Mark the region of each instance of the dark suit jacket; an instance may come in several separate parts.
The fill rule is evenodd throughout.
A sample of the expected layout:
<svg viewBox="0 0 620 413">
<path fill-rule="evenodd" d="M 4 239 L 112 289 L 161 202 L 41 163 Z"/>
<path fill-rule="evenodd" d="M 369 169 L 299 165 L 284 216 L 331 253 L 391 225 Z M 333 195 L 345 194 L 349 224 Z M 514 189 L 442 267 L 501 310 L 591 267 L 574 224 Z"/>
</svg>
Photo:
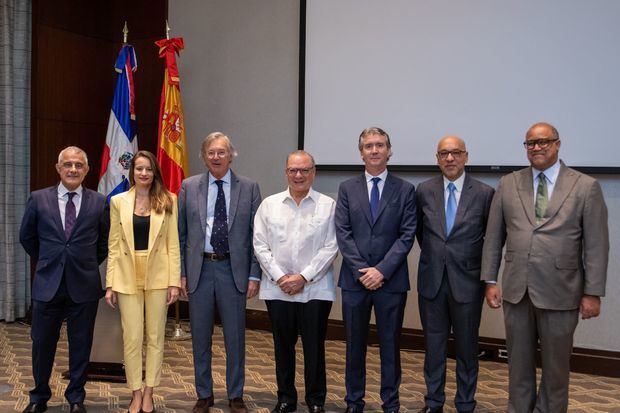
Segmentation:
<svg viewBox="0 0 620 413">
<path fill-rule="evenodd" d="M 94 191 L 84 188 L 79 214 L 69 239 L 66 238 L 62 224 L 58 202 L 58 186 L 53 186 L 40 190 L 34 191 L 28 199 L 20 230 L 20 242 L 31 258 L 37 261 L 32 290 L 32 299 L 40 301 L 49 302 L 56 294 L 64 273 L 68 293 L 74 302 L 79 303 L 98 300 L 104 295 L 98 266 L 107 256 L 109 224 L 109 212 L 105 196 Z"/>
<path fill-rule="evenodd" d="M 418 217 L 417 236 L 421 251 L 418 272 L 417 288 L 419 293 L 427 299 L 434 299 L 438 292 L 446 269 L 452 295 L 457 302 L 465 303 L 480 299 L 482 285 L 480 279 L 481 257 L 487 219 L 494 192 L 493 188 L 472 178 L 466 173 L 453 228 L 449 236 L 446 236 L 445 209 L 445 196 L 443 174 L 419 185 L 416 194 L 417 213 Z"/>
<path fill-rule="evenodd" d="M 416 226 L 415 190 L 413 185 L 393 175 L 388 173 L 381 196 L 378 214 L 374 224 L 371 219 L 367 183 L 363 174 L 341 183 L 335 213 L 336 231 L 339 248 L 343 258 L 338 286 L 344 290 L 363 291 L 363 286 L 358 280 L 362 274 L 357 270 L 367 267 L 375 267 L 385 276 L 385 283 L 382 289 L 388 292 L 407 292 L 410 288 L 407 263 L 406 258 L 414 242 Z"/>
<path fill-rule="evenodd" d="M 505 264 L 502 277 L 503 298 L 510 303 L 517 304 L 527 291 L 532 302 L 538 308 L 554 310 L 570 310 L 579 308 L 582 295 L 604 296 L 605 289 L 609 249 L 609 238 L 607 222 L 607 210 L 600 186 L 595 179 L 568 167 L 562 162 L 557 180 L 542 221 L 537 224 L 534 208 L 533 170 L 529 167 L 502 177 L 492 203 L 483 250 L 482 280 L 497 280 L 503 248 L 505 242 Z"/>
<path fill-rule="evenodd" d="M 235 174 L 231 171 L 231 182 L 229 214 L 227 218 L 229 233 L 229 243 L 231 266 L 236 287 L 241 294 L 246 292 L 250 274 L 260 279 L 262 272 L 253 252 L 252 242 L 254 217 L 261 201 L 261 194 L 257 183 L 246 178 Z M 181 275 L 187 278 L 187 283 L 190 293 L 196 290 L 200 276 L 203 259 L 202 254 L 204 250 L 207 218 L 208 172 L 188 178 L 183 181 L 178 199 L 179 205 L 179 216 L 178 220 L 181 255 Z"/>
</svg>

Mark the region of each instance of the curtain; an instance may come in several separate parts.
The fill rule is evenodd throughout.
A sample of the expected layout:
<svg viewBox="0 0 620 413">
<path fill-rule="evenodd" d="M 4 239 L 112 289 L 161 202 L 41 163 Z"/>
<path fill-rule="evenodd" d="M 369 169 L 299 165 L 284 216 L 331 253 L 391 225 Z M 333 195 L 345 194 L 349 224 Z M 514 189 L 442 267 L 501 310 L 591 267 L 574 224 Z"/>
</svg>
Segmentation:
<svg viewBox="0 0 620 413">
<path fill-rule="evenodd" d="M 0 0 L 0 320 L 11 321 L 25 316 L 30 303 L 30 261 L 19 243 L 19 228 L 29 190 L 30 146 L 30 87 L 31 65 L 31 0 Z"/>
</svg>

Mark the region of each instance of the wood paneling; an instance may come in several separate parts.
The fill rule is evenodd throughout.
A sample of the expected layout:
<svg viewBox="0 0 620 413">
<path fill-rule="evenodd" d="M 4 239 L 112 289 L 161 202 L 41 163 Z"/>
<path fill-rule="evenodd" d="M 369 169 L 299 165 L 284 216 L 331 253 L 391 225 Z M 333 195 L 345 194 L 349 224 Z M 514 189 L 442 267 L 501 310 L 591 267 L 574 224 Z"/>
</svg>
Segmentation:
<svg viewBox="0 0 620 413">
<path fill-rule="evenodd" d="M 102 153 L 116 80 L 114 64 L 122 42 L 123 21 L 128 21 L 130 43 L 134 45 L 138 60 L 138 71 L 135 76 L 136 110 L 139 145 L 141 149 L 156 151 L 157 130 L 160 94 L 164 67 L 153 42 L 165 36 L 165 21 L 167 14 L 167 0 L 102 1 L 59 0 L 53 1 L 33 0 L 32 81 L 31 190 L 55 184 L 58 178 L 53 166 L 61 149 L 69 145 L 76 145 L 84 149 L 89 157 L 90 171 L 85 181 L 87 187 L 96 189 Z"/>
</svg>

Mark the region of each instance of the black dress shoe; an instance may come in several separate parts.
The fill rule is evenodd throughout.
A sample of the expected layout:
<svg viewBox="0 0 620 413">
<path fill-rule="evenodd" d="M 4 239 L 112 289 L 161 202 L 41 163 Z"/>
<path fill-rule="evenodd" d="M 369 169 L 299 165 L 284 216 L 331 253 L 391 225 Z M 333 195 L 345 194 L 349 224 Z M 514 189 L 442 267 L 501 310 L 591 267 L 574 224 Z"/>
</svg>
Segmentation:
<svg viewBox="0 0 620 413">
<path fill-rule="evenodd" d="M 272 413 L 288 413 L 295 412 L 296 410 L 296 404 L 283 402 L 278 402 L 275 407 L 271 412 Z"/>
<path fill-rule="evenodd" d="M 71 403 L 70 413 L 86 413 L 87 411 L 83 403 L 73 403 L 72 405 Z"/>
<path fill-rule="evenodd" d="M 443 413 L 443 407 L 434 408 L 428 407 L 430 406 L 426 406 L 417 413 Z"/>
<path fill-rule="evenodd" d="M 312 405 L 308 407 L 308 409 L 309 413 L 325 413 L 324 406 L 322 405 Z"/>
<path fill-rule="evenodd" d="M 45 403 L 38 403 L 30 402 L 26 408 L 24 409 L 22 413 L 41 413 L 46 411 L 47 409 L 47 404 Z"/>
<path fill-rule="evenodd" d="M 351 405 L 352 406 L 347 406 L 347 407 L 344 412 L 345 413 L 363 413 L 363 410 L 362 410 L 355 406 Z"/>
</svg>

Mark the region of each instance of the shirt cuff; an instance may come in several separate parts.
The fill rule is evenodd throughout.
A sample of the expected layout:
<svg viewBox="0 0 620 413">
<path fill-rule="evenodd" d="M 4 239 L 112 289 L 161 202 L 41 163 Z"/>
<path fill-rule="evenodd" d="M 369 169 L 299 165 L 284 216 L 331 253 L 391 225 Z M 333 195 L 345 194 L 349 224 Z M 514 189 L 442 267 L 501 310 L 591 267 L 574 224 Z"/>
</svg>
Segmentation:
<svg viewBox="0 0 620 413">
<path fill-rule="evenodd" d="M 250 281 L 255 281 L 260 282 L 261 280 L 262 279 L 255 277 L 257 276 L 250 275 L 249 278 Z"/>
<path fill-rule="evenodd" d="M 488 284 L 497 284 L 497 281 L 491 280 L 486 280 L 485 283 Z"/>
</svg>

